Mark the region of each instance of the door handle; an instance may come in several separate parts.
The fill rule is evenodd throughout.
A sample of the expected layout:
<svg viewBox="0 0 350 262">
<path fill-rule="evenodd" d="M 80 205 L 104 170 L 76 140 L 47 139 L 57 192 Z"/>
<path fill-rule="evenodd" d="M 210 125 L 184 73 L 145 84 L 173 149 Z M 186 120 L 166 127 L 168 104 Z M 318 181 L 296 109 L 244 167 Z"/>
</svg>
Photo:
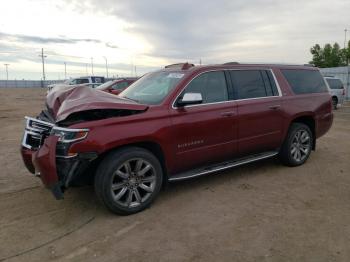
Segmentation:
<svg viewBox="0 0 350 262">
<path fill-rule="evenodd" d="M 233 111 L 229 111 L 225 112 L 222 112 L 220 115 L 224 117 L 229 117 L 234 115 L 236 113 Z"/>
<path fill-rule="evenodd" d="M 268 109 L 275 110 L 276 110 L 280 108 L 282 106 L 280 105 L 273 105 L 268 107 L 270 108 Z"/>
</svg>

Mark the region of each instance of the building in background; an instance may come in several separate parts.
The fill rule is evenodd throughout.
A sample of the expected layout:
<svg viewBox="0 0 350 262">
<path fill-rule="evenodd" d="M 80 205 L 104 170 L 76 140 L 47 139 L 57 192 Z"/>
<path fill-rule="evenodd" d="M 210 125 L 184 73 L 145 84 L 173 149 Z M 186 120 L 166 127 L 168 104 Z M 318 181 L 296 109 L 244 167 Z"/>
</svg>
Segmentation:
<svg viewBox="0 0 350 262">
<path fill-rule="evenodd" d="M 341 79 L 343 83 L 346 90 L 346 100 L 350 100 L 350 66 L 345 66 L 347 67 L 341 67 L 325 68 L 321 68 L 320 70 L 324 77 L 325 76 L 332 76 Z"/>
</svg>

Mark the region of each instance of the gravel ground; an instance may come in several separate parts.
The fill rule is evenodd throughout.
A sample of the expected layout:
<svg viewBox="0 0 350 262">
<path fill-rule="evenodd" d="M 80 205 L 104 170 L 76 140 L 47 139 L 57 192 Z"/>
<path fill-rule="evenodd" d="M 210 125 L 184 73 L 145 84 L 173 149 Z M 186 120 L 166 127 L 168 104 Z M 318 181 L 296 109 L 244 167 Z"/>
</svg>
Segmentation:
<svg viewBox="0 0 350 262">
<path fill-rule="evenodd" d="M 44 103 L 45 89 L 0 89 L 0 261 L 98 261 L 313 261 L 350 261 L 350 104 L 336 111 L 334 125 L 328 134 L 318 140 L 317 149 L 305 165 L 295 168 L 284 167 L 275 159 L 266 160 L 221 173 L 171 185 L 167 190 L 163 190 L 157 200 L 150 209 L 132 216 L 124 217 L 113 215 L 99 205 L 91 187 L 74 188 L 66 192 L 64 201 L 56 201 L 48 191 L 42 187 L 41 182 L 26 170 L 20 158 L 19 147 L 24 125 L 23 116 L 38 114 Z"/>
</svg>

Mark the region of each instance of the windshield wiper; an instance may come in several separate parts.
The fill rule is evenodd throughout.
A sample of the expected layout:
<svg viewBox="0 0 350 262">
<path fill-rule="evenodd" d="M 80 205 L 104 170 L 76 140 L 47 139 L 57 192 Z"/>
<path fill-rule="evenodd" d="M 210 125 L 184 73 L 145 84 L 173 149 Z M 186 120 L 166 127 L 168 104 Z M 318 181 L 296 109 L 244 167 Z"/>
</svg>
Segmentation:
<svg viewBox="0 0 350 262">
<path fill-rule="evenodd" d="M 124 96 L 121 97 L 132 101 L 133 101 L 137 103 L 139 103 L 139 100 L 134 99 Z"/>
</svg>

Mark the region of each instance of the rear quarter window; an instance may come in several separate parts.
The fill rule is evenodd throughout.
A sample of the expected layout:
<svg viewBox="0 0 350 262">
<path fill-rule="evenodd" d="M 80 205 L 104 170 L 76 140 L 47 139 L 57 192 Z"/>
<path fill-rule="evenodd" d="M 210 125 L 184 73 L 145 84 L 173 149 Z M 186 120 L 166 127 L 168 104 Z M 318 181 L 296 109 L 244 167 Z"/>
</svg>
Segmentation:
<svg viewBox="0 0 350 262">
<path fill-rule="evenodd" d="M 292 89 L 295 94 L 302 94 L 315 93 L 328 92 L 328 90 L 324 80 L 322 76 L 318 70 L 311 70 L 291 69 L 284 69 L 280 70 L 288 82 Z"/>
</svg>

